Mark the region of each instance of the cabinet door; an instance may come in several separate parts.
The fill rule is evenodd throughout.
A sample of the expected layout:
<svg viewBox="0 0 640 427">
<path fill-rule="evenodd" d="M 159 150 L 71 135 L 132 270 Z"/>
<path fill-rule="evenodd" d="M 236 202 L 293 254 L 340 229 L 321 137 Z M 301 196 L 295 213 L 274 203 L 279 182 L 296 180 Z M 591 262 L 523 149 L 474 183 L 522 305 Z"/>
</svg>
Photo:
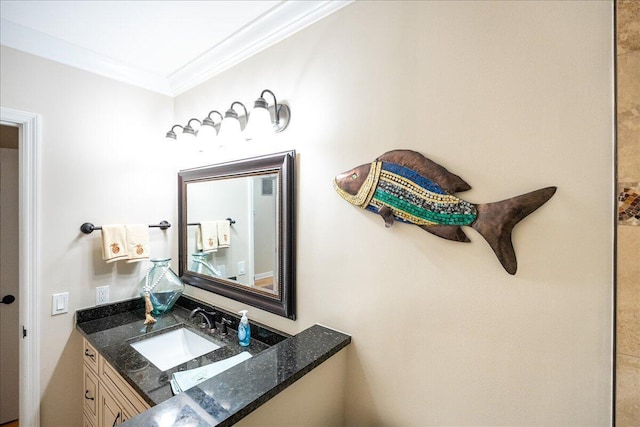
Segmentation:
<svg viewBox="0 0 640 427">
<path fill-rule="evenodd" d="M 88 417 L 94 424 L 97 418 L 98 390 L 98 381 L 97 377 L 90 368 L 83 364 L 83 386 L 84 391 L 83 410 L 87 417 Z"/>
<path fill-rule="evenodd" d="M 122 423 L 122 410 L 120 405 L 103 385 L 104 384 L 99 384 L 99 388 L 98 427 L 113 427 Z"/>
<path fill-rule="evenodd" d="M 83 427 L 95 427 L 95 421 L 90 419 L 90 418 L 85 412 L 83 415 Z"/>
<path fill-rule="evenodd" d="M 100 374 L 100 379 L 102 383 L 108 386 L 113 396 L 121 402 L 123 407 L 128 407 L 129 411 L 132 415 L 136 415 L 145 411 L 150 407 L 133 389 L 116 371 L 113 367 L 102 358 L 101 357 L 99 370 Z"/>
<path fill-rule="evenodd" d="M 83 337 L 83 357 L 84 363 L 92 369 L 96 373 L 98 373 L 98 353 L 94 347 L 85 339 Z"/>
<path fill-rule="evenodd" d="M 85 423 L 91 423 L 98 427 L 112 427 L 121 424 L 128 419 L 146 410 L 150 407 L 119 374 L 105 360 L 85 338 L 83 344 L 83 383 L 84 387 L 83 410 L 86 419 Z"/>
</svg>

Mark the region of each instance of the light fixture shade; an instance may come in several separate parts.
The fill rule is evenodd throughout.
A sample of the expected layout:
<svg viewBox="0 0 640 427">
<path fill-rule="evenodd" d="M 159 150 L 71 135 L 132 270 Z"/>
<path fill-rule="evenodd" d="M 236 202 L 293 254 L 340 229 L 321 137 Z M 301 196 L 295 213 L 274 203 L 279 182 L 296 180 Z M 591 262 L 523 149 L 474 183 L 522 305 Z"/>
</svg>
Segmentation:
<svg viewBox="0 0 640 427">
<path fill-rule="evenodd" d="M 195 121 L 201 124 L 200 120 L 193 118 L 188 121 L 188 122 L 186 126 L 184 126 L 181 139 L 189 141 L 193 141 L 196 138 L 198 131 L 194 129 L 191 125 L 191 121 Z"/>
<path fill-rule="evenodd" d="M 180 125 L 174 125 L 166 134 L 166 138 L 168 138 L 176 140 L 178 139 L 178 134 L 173 130 L 177 127 L 182 128 L 184 127 Z"/>
<path fill-rule="evenodd" d="M 204 123 L 199 130 L 197 136 L 198 140 L 204 142 L 204 143 L 216 141 L 215 140 L 217 136 L 217 133 L 214 127 L 210 125 L 205 125 Z"/>
<path fill-rule="evenodd" d="M 290 117 L 290 108 L 285 104 L 279 104 L 274 93 L 267 88 L 261 92 L 260 97 L 256 99 L 245 133 L 247 134 L 247 139 L 252 139 L 260 137 L 264 138 L 272 136 L 276 133 L 282 132 L 288 125 Z M 267 102 L 264 97 L 268 93 L 273 99 L 273 119 Z"/>
<path fill-rule="evenodd" d="M 198 140 L 205 144 L 212 143 L 217 139 L 218 132 L 216 129 L 214 120 L 210 116 L 215 113 L 220 117 L 220 121 L 222 121 L 223 117 L 221 113 L 216 110 L 212 110 L 202 121 L 202 124 L 198 132 Z"/>
<path fill-rule="evenodd" d="M 241 126 L 239 121 L 237 117 L 229 116 L 225 116 L 221 124 L 220 134 L 220 138 L 231 139 L 240 137 L 241 131 Z"/>
<path fill-rule="evenodd" d="M 184 129 L 180 137 L 181 140 L 187 141 L 191 141 L 195 140 L 197 135 L 196 134 L 194 130 L 188 131 L 190 130 Z"/>
<path fill-rule="evenodd" d="M 247 139 L 256 139 L 268 137 L 275 133 L 270 113 L 266 107 L 266 101 L 264 106 L 260 105 L 257 100 L 254 108 L 250 114 L 247 126 L 245 132 Z"/>
<path fill-rule="evenodd" d="M 222 121 L 219 135 L 224 143 L 232 143 L 241 141 L 241 135 L 242 129 L 237 112 L 232 108 L 237 104 L 242 106 L 245 112 L 245 117 L 247 116 L 246 109 L 242 103 L 235 101 L 237 102 L 232 103 L 230 108 L 226 112 Z"/>
</svg>

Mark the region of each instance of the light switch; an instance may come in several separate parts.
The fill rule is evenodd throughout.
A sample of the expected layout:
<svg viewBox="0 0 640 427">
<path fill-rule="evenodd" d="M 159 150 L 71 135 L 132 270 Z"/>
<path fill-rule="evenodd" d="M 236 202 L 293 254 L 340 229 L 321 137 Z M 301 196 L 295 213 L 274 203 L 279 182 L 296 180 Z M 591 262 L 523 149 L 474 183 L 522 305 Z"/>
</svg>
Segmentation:
<svg viewBox="0 0 640 427">
<path fill-rule="evenodd" d="M 239 261 L 238 264 L 237 275 L 240 276 L 246 274 L 245 267 L 245 262 L 243 261 Z"/>
<path fill-rule="evenodd" d="M 52 299 L 52 315 L 56 315 L 66 313 L 68 312 L 68 302 L 69 292 L 53 294 Z"/>
</svg>

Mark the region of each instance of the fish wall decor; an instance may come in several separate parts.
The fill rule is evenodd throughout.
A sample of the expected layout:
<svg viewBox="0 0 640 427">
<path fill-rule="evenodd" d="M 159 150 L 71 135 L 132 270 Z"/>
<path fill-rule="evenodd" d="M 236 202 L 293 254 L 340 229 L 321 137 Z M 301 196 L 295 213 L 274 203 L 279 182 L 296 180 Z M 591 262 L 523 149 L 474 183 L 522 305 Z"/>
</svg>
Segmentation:
<svg viewBox="0 0 640 427">
<path fill-rule="evenodd" d="M 392 226 L 395 221 L 414 224 L 428 232 L 445 239 L 461 242 L 471 241 L 460 227 L 470 226 L 480 233 L 492 248 L 503 267 L 510 274 L 516 274 L 517 262 L 511 236 L 514 226 L 550 199 L 558 187 L 548 187 L 498 202 L 483 204 L 474 204 L 459 198 L 452 194 L 469 190 L 471 186 L 458 176 L 417 152 L 409 150 L 395 150 L 383 154 L 372 162 L 357 167 L 335 177 L 333 186 L 339 195 L 352 204 L 378 214 L 384 219 L 386 228 Z"/>
</svg>

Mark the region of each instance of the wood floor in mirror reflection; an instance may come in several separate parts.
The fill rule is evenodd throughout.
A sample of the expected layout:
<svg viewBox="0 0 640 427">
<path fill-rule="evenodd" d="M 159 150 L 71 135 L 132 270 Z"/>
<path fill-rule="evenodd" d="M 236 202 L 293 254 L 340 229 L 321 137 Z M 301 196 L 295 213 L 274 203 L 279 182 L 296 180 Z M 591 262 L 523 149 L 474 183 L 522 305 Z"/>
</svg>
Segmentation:
<svg viewBox="0 0 640 427">
<path fill-rule="evenodd" d="M 255 282 L 255 286 L 260 288 L 264 290 L 274 291 L 274 287 L 273 276 L 269 276 L 271 277 L 267 277 L 260 279 L 256 279 Z"/>
</svg>

